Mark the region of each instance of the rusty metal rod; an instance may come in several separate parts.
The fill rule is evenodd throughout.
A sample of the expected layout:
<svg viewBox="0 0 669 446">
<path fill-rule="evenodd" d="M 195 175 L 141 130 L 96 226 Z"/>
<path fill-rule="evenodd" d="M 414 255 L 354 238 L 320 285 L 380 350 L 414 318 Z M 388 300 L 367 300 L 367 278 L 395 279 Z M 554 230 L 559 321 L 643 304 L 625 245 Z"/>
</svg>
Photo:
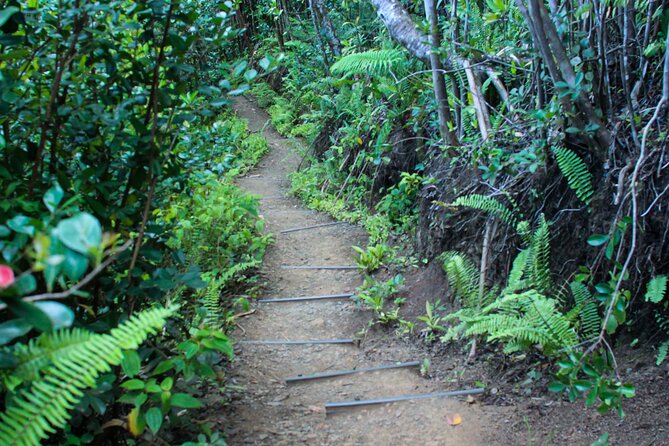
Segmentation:
<svg viewBox="0 0 669 446">
<path fill-rule="evenodd" d="M 286 383 L 292 383 L 302 381 L 321 379 L 342 376 L 359 373 L 372 372 L 384 370 L 403 368 L 419 366 L 421 365 L 421 361 L 415 361 L 367 368 L 363 368 L 330 372 L 299 376 L 289 377 L 285 379 Z"/>
<path fill-rule="evenodd" d="M 355 265 L 335 265 L 329 266 L 331 265 L 319 266 L 309 266 L 287 265 L 282 265 L 281 268 L 284 269 L 359 269 L 359 267 Z"/>
<path fill-rule="evenodd" d="M 337 402 L 325 403 L 326 413 L 335 409 L 356 407 L 361 406 L 383 404 L 401 401 L 423 399 L 442 397 L 450 397 L 468 395 L 479 394 L 484 392 L 484 389 L 478 388 L 476 389 L 469 389 L 456 391 L 432 393 L 433 394 L 413 395 L 404 396 L 367 400 Z"/>
<path fill-rule="evenodd" d="M 341 298 L 349 298 L 355 295 L 352 293 L 348 293 L 344 294 L 319 295 L 311 296 L 292 297 L 286 298 L 262 299 L 257 300 L 258 303 L 290 302 L 302 301 L 315 300 L 334 299 Z"/>
<path fill-rule="evenodd" d="M 322 224 L 313 225 L 301 227 L 292 228 L 280 231 L 282 234 L 300 231 L 325 227 L 343 224 L 347 223 L 339 220 L 338 222 L 334 222 Z"/>
<path fill-rule="evenodd" d="M 334 340 L 314 340 L 292 341 L 266 340 L 257 340 L 239 341 L 238 344 L 255 345 L 301 345 L 324 344 L 354 344 L 356 340 L 350 339 L 336 339 Z"/>
</svg>

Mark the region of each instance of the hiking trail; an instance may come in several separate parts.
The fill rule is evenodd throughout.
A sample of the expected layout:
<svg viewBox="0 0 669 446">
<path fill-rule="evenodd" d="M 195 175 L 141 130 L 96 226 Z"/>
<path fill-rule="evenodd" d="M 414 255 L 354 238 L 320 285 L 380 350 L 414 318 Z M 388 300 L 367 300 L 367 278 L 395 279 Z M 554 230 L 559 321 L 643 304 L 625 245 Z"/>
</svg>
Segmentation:
<svg viewBox="0 0 669 446">
<path fill-rule="evenodd" d="M 286 384 L 287 377 L 422 360 L 408 342 L 390 349 L 361 340 L 360 344 L 324 345 L 252 345 L 243 342 L 257 340 L 277 340 L 282 341 L 352 339 L 367 326 L 370 314 L 361 310 L 348 298 L 278 303 L 254 303 L 255 313 L 239 320 L 233 338 L 239 342 L 230 380 L 244 389 L 227 407 L 221 421 L 230 445 L 455 445 L 462 446 L 487 444 L 492 436 L 491 409 L 479 404 L 476 396 L 469 399 L 435 398 L 343 409 L 326 414 L 323 403 L 434 393 L 460 389 L 453 384 L 422 378 L 418 367 L 404 368 Z M 285 265 L 355 265 L 352 245 L 366 246 L 366 235 L 359 226 L 342 224 L 286 233 L 281 230 L 333 222 L 329 216 L 305 208 L 294 198 L 287 196 L 290 185 L 288 176 L 300 163 L 300 156 L 288 147 L 292 143 L 270 127 L 268 115 L 248 99 L 240 98 L 234 106 L 235 113 L 248 121 L 251 132 L 263 132 L 269 143 L 270 151 L 253 171 L 237 182 L 243 189 L 260 197 L 260 212 L 275 240 L 268 250 L 260 273 L 265 284 L 260 295 L 261 299 L 351 293 L 362 283 L 362 275 L 357 269 L 284 269 Z M 462 423 L 456 426 L 448 425 L 447 416 L 461 415 Z"/>
</svg>

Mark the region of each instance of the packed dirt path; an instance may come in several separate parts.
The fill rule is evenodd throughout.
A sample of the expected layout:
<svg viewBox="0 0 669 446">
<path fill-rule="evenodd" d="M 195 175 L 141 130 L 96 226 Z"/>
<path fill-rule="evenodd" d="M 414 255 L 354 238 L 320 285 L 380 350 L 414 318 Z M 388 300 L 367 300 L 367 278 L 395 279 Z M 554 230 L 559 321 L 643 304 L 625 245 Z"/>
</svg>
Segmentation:
<svg viewBox="0 0 669 446">
<path fill-rule="evenodd" d="M 341 410 L 325 415 L 324 403 L 458 390 L 445 384 L 422 378 L 417 367 L 351 375 L 339 378 L 286 384 L 285 377 L 421 360 L 409 346 L 380 352 L 363 338 L 358 345 L 262 345 L 238 344 L 230 381 L 244 389 L 228 406 L 221 420 L 230 445 L 475 445 L 485 444 L 489 413 L 479 404 L 456 399 L 436 398 Z M 275 242 L 267 252 L 261 275 L 265 283 L 261 297 L 270 298 L 354 292 L 363 280 L 358 270 L 318 270 L 284 269 L 284 265 L 354 265 L 352 245 L 366 246 L 366 236 L 359 227 L 343 224 L 283 234 L 280 230 L 332 222 L 328 216 L 303 208 L 296 199 L 287 197 L 289 186 L 288 174 L 298 167 L 300 157 L 290 149 L 291 142 L 278 134 L 269 126 L 267 114 L 250 101 L 242 98 L 233 106 L 238 115 L 248 120 L 251 131 L 262 131 L 269 142 L 270 152 L 253 172 L 238 182 L 242 188 L 261 197 L 261 213 L 267 221 L 267 230 L 275 235 Z M 238 341 L 261 340 L 309 340 L 354 338 L 367 324 L 371 314 L 357 308 L 350 299 L 283 303 L 254 303 L 255 313 L 239 321 L 239 326 L 233 336 Z M 461 415 L 463 423 L 452 427 L 446 419 L 455 414 Z"/>
</svg>

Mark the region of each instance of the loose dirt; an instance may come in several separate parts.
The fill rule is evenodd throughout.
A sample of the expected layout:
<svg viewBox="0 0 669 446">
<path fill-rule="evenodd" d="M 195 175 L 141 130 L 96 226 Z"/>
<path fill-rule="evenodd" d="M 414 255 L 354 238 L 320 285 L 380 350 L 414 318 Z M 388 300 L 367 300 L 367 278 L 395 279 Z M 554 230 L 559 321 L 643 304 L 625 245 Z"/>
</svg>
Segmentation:
<svg viewBox="0 0 669 446">
<path fill-rule="evenodd" d="M 418 368 L 390 370 L 286 385 L 284 379 L 291 376 L 391 364 L 402 361 L 422 360 L 411 347 L 386 350 L 363 338 L 358 345 L 257 345 L 239 344 L 231 381 L 245 390 L 227 406 L 224 427 L 230 445 L 389 445 L 412 444 L 435 445 L 483 445 L 489 411 L 475 402 L 444 398 L 394 403 L 380 406 L 341 410 L 326 416 L 324 403 L 420 394 L 458 389 L 420 376 Z M 293 198 L 287 197 L 289 186 L 288 174 L 296 169 L 301 159 L 289 147 L 290 143 L 267 125 L 268 116 L 247 99 L 240 99 L 234 107 L 238 115 L 248 120 L 250 131 L 263 131 L 271 150 L 254 172 L 239 181 L 242 188 L 261 197 L 261 212 L 267 223 L 267 229 L 275 235 L 275 243 L 269 248 L 261 274 L 267 284 L 262 291 L 262 298 L 348 293 L 361 284 L 362 278 L 358 270 L 312 270 L 282 269 L 283 265 L 354 265 L 352 245 L 365 246 L 365 233 L 358 227 L 346 224 L 282 234 L 280 230 L 332 222 L 328 216 L 304 208 Z M 367 325 L 370 316 L 348 299 L 287 303 L 256 303 L 254 314 L 239 321 L 239 327 L 233 335 L 236 340 L 307 340 L 355 338 Z M 463 419 L 459 425 L 451 426 L 447 419 L 457 414 Z"/>
</svg>

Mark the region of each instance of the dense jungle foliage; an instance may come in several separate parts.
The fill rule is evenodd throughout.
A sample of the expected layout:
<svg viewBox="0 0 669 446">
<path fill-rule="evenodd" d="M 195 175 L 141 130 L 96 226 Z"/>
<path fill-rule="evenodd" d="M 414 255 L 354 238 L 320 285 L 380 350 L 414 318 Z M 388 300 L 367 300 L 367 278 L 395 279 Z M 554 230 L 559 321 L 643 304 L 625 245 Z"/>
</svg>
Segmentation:
<svg viewBox="0 0 669 446">
<path fill-rule="evenodd" d="M 419 263 L 415 257 L 398 257 L 397 245 L 415 247 L 418 257 L 442 263 L 451 287 L 426 305 L 426 314 L 414 322 L 401 317 L 401 275 L 384 282 L 368 277 L 356 298 L 374 312 L 376 322 L 395 325 L 401 334 L 419 329 L 426 342 L 468 341 L 472 360 L 481 342 L 519 358 L 549 359 L 554 365 L 550 391 L 565 392 L 572 401 L 583 395 L 587 405 L 624 414 L 621 400 L 636 393 L 632 384 L 622 382 L 614 351 L 617 343 L 647 343 L 655 346 L 657 365 L 665 361 L 669 340 L 666 288 L 669 259 L 667 191 L 667 115 L 669 96 L 669 4 L 665 1 L 575 1 L 503 0 L 438 2 L 385 0 L 328 2 L 315 0 L 307 2 L 242 2 L 237 19 L 249 25 L 243 44 L 262 55 L 280 48 L 286 63 L 267 80 L 252 87 L 253 96 L 270 112 L 274 126 L 285 135 L 305 138 L 311 147 L 299 171 L 293 175 L 294 193 L 314 208 L 365 226 L 372 238 L 368 250 L 358 249 L 360 267 L 368 272 L 380 263 L 409 265 Z"/>
<path fill-rule="evenodd" d="M 235 9 L 233 2 L 128 2 L 122 1 L 82 2 L 78 1 L 0 2 L 0 147 L 1 155 L 0 248 L 2 252 L 0 360 L 3 407 L 0 424 L 1 444 L 112 444 L 134 436 L 138 443 L 161 441 L 176 445 L 201 435 L 200 443 L 222 444 L 222 437 L 207 426 L 189 422 L 189 413 L 203 405 L 201 397 L 207 393 L 221 398 L 224 380 L 221 367 L 234 351 L 224 329 L 249 305 L 244 296 L 253 291 L 255 273 L 269 240 L 257 211 L 257 200 L 239 190 L 231 181 L 251 167 L 267 150 L 266 139 L 249 133 L 245 123 L 224 109 L 230 97 L 244 92 L 259 72 L 227 55 L 242 31 L 232 26 Z M 264 68 L 271 71 L 272 61 L 265 59 Z"/>
<path fill-rule="evenodd" d="M 507 356 L 549 359 L 555 377 L 549 389 L 623 415 L 622 398 L 634 396 L 634 387 L 620 378 L 614 350 L 621 342 L 652 343 L 662 364 L 669 348 L 668 134 L 669 84 L 669 0 L 465 0 L 153 1 L 5 0 L 0 2 L 0 223 L 0 386 L 2 394 L 0 444 L 225 444 L 223 436 L 188 416 L 206 403 L 219 404 L 225 397 L 223 367 L 234 353 L 225 329 L 245 310 L 256 285 L 254 273 L 269 242 L 254 198 L 240 191 L 232 181 L 253 166 L 268 149 L 266 141 L 225 109 L 232 97 L 251 92 L 283 135 L 305 139 L 311 148 L 292 178 L 294 193 L 312 207 L 366 227 L 371 246 L 356 249 L 360 268 L 369 274 L 355 299 L 373 311 L 377 322 L 406 334 L 419 331 L 425 342 L 461 342 L 474 358 L 482 348 L 499 346 Z M 423 261 L 442 263 L 450 285 L 415 322 L 401 317 L 401 274 L 382 281 L 372 275 L 383 264 L 413 268 Z"/>
</svg>

